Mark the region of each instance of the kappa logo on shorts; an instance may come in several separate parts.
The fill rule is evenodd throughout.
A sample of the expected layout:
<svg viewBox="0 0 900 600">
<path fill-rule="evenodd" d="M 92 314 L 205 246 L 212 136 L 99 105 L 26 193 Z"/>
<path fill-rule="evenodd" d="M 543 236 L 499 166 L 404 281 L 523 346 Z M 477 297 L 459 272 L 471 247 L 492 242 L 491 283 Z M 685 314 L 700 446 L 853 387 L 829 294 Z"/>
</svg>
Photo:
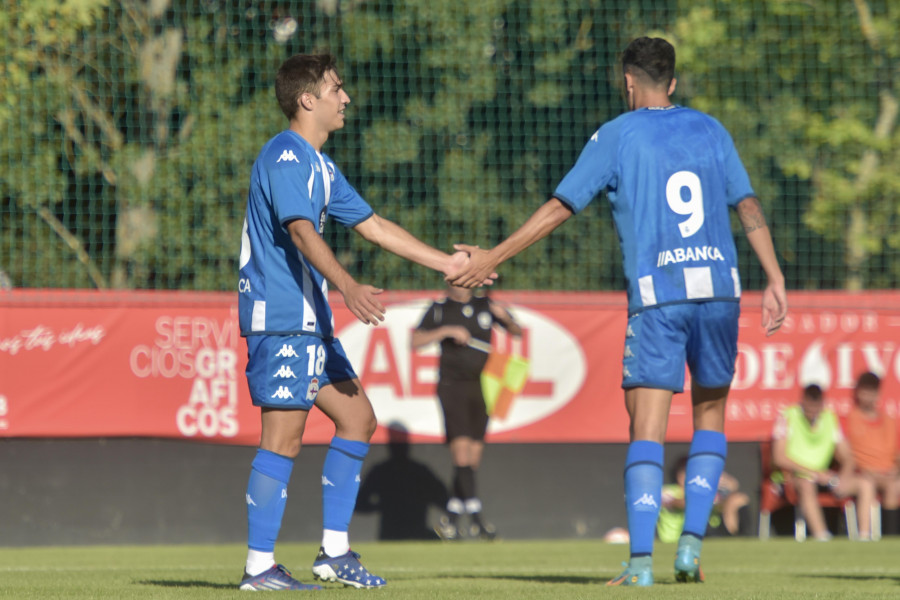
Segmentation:
<svg viewBox="0 0 900 600">
<path fill-rule="evenodd" d="M 271 398 L 278 398 L 283 400 L 289 398 L 293 399 L 294 397 L 290 390 L 285 386 L 279 386 L 279 388 L 272 394 Z"/>
<path fill-rule="evenodd" d="M 634 354 L 631 350 L 629 345 L 626 345 L 625 348 L 624 353 L 624 357 L 627 358 L 632 357 L 635 355 Z"/>
<path fill-rule="evenodd" d="M 315 400 L 317 396 L 319 389 L 319 379 L 314 377 L 310 382 L 307 390 L 306 397 L 307 400 Z"/>
<path fill-rule="evenodd" d="M 276 355 L 278 357 L 284 357 L 288 358 L 293 357 L 298 357 L 298 355 L 294 350 L 293 346 L 287 344 L 283 344 L 282 347 Z"/>
<path fill-rule="evenodd" d="M 635 336 L 635 334 L 631 326 L 631 324 L 628 324 L 626 332 L 626 338 L 630 338 Z"/>
<path fill-rule="evenodd" d="M 627 367 L 623 367 L 623 378 L 627 378 L 632 376 L 630 372 Z"/>
<path fill-rule="evenodd" d="M 287 365 L 281 365 L 278 371 L 274 373 L 273 377 L 286 378 L 296 378 L 296 375 L 291 368 Z"/>
</svg>

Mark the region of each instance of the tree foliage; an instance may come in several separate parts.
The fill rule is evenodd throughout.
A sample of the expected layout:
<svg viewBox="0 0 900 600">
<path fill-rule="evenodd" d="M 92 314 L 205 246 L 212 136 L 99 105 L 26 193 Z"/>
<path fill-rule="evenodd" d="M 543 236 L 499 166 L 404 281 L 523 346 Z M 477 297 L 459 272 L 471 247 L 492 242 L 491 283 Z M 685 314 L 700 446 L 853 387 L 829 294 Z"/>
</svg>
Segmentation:
<svg viewBox="0 0 900 600">
<path fill-rule="evenodd" d="M 0 7 L 2 65 L 0 72 L 0 234 L 0 266 L 17 286 L 233 290 L 249 168 L 262 144 L 286 125 L 271 92 L 276 68 L 287 55 L 327 48 L 337 54 L 351 103 L 348 124 L 325 147 L 374 209 L 442 249 L 460 241 L 490 246 L 507 236 L 550 194 L 598 125 L 622 112 L 617 55 L 632 36 L 654 33 L 674 41 L 679 59 L 677 101 L 711 113 L 729 128 L 770 216 L 791 287 L 894 287 L 898 280 L 900 163 L 897 92 L 900 16 L 888 0 L 837 3 L 770 0 L 655 0 L 599 6 L 590 0 L 458 0 L 343 0 L 245 1 L 201 0 L 18 0 Z M 524 289 L 621 289 L 620 255 L 606 202 L 598 202 L 504 268 L 503 286 Z M 356 277 L 394 289 L 436 287 L 440 280 L 333 225 L 327 234 L 341 261 Z M 752 286 L 760 284 L 748 247 L 740 250 Z"/>
</svg>

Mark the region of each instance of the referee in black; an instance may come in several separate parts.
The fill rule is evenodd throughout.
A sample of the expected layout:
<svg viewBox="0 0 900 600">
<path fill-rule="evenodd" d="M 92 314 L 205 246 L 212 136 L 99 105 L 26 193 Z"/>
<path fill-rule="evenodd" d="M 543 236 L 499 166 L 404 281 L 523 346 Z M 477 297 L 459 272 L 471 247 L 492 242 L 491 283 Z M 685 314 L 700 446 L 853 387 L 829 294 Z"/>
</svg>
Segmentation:
<svg viewBox="0 0 900 600">
<path fill-rule="evenodd" d="M 435 529 L 441 539 L 454 540 L 463 536 L 461 516 L 468 513 L 470 520 L 468 536 L 492 540 L 496 535 L 496 529 L 482 518 L 482 503 L 476 493 L 476 474 L 482 455 L 488 418 L 479 378 L 491 350 L 492 327 L 497 324 L 514 336 L 520 336 L 522 331 L 507 309 L 492 301 L 483 290 L 473 290 L 449 285 L 445 298 L 433 302 L 412 334 L 412 347 L 417 349 L 439 341 L 441 350 L 437 391 L 444 418 L 446 436 L 454 468 L 451 495 L 446 508 L 446 514 Z"/>
</svg>

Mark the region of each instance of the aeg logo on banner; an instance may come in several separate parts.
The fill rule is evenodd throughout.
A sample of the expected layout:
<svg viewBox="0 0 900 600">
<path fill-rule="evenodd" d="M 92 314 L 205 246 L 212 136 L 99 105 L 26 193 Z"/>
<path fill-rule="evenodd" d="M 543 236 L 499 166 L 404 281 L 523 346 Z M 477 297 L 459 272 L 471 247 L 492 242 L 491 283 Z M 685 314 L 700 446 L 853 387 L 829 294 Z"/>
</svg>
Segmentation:
<svg viewBox="0 0 900 600">
<path fill-rule="evenodd" d="M 235 319 L 226 319 L 221 322 L 205 317 L 173 316 L 164 315 L 157 318 L 155 325 L 157 336 L 152 345 L 135 345 L 131 351 L 129 364 L 132 372 L 138 377 L 185 378 L 193 381 L 185 403 L 178 408 L 174 418 L 179 432 L 186 437 L 235 437 L 239 432 L 237 413 L 238 394 L 236 376 L 238 331 Z"/>
<path fill-rule="evenodd" d="M 430 302 L 424 300 L 388 306 L 386 321 L 375 328 L 355 321 L 343 328 L 337 335 L 356 370 L 372 403 L 379 422 L 383 425 L 399 422 L 412 434 L 443 436 L 443 420 L 435 393 L 439 350 L 436 344 L 420 353 L 412 351 L 410 341 L 411 333 L 419 323 Z M 572 400 L 581 388 L 586 376 L 586 358 L 576 338 L 568 331 L 542 314 L 520 307 L 510 308 L 524 331 L 520 350 L 503 334 L 496 338 L 500 349 L 513 348 L 530 360 L 530 375 L 523 393 L 515 399 L 510 412 L 504 420 L 491 419 L 490 432 L 501 432 L 513 430 L 539 421 L 558 411 Z"/>
</svg>

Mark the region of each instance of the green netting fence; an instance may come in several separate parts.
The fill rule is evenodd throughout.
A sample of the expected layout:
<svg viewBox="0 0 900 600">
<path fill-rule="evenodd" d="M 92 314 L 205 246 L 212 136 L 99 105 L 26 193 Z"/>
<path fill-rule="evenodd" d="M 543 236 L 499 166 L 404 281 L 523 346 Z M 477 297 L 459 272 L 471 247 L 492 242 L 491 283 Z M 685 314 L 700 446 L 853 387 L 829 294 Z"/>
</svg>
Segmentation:
<svg viewBox="0 0 900 600">
<path fill-rule="evenodd" d="M 900 5 L 894 0 L 616 0 L 271 0 L 11 0 L 0 5 L 0 224 L 0 287 L 233 290 L 250 166 L 263 142 L 287 125 L 274 100 L 273 79 L 279 63 L 290 54 L 328 49 L 337 55 L 351 103 L 346 127 L 334 135 L 325 148 L 375 210 L 442 249 L 458 241 L 491 246 L 515 229 L 552 191 L 598 125 L 623 111 L 618 54 L 635 35 L 661 35 L 678 50 L 677 102 L 712 113 L 730 129 L 767 212 L 790 288 L 895 288 L 900 278 L 900 90 Z M 544 241 L 504 266 L 502 286 L 508 289 L 583 290 L 622 289 L 620 255 L 606 200 L 600 199 Z M 441 282 L 334 224 L 326 231 L 340 261 L 361 280 L 393 289 L 433 288 Z M 761 275 L 738 231 L 745 288 L 760 287 Z"/>
</svg>

